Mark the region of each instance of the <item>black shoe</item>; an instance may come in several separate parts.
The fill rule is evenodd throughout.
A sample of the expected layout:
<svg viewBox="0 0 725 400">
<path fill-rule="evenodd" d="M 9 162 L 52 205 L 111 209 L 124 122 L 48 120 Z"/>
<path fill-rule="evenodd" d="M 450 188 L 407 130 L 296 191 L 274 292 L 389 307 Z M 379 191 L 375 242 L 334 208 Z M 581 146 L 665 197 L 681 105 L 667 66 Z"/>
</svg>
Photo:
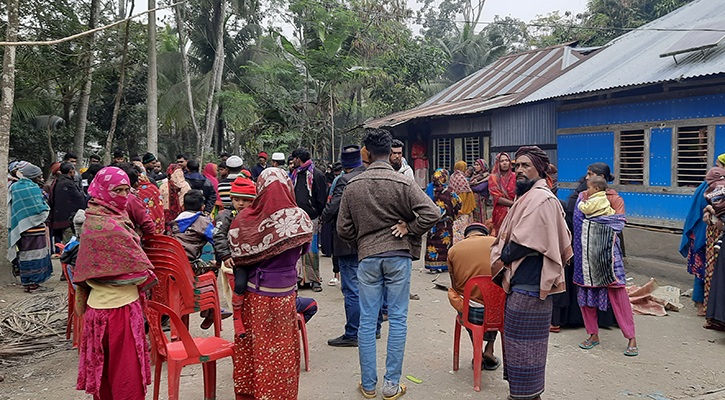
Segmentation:
<svg viewBox="0 0 725 400">
<path fill-rule="evenodd" d="M 348 337 L 342 335 L 340 337 L 328 340 L 328 345 L 335 347 L 358 347 L 358 340 L 354 338 Z"/>
<path fill-rule="evenodd" d="M 312 282 L 311 285 L 312 291 L 315 292 L 320 292 L 322 291 L 322 287 L 320 283 L 318 282 Z"/>
<path fill-rule="evenodd" d="M 376 333 L 376 339 L 380 339 L 381 337 L 381 333 Z"/>
</svg>

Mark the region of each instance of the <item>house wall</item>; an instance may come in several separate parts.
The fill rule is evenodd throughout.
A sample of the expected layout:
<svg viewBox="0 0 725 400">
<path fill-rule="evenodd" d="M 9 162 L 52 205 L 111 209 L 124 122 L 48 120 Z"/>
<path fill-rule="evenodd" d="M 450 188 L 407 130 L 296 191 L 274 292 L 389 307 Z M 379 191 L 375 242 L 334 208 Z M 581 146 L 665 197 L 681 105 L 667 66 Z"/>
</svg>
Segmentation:
<svg viewBox="0 0 725 400">
<path fill-rule="evenodd" d="M 606 162 L 617 179 L 610 186 L 619 192 L 625 201 L 628 221 L 644 225 L 682 228 L 697 184 L 682 185 L 677 183 L 678 131 L 689 127 L 702 126 L 707 128 L 707 154 L 702 156 L 713 165 L 716 155 L 725 153 L 725 95 L 718 94 L 600 107 L 592 107 L 557 112 L 557 143 L 559 167 L 559 198 L 566 199 L 577 185 L 577 180 L 586 174 L 587 166 L 595 162 Z M 644 130 L 644 146 L 641 164 L 643 171 L 643 183 L 637 185 L 620 183 L 621 170 L 620 149 L 622 131 Z"/>
<path fill-rule="evenodd" d="M 537 145 L 549 155 L 552 164 L 557 165 L 556 124 L 556 102 L 550 101 L 541 103 L 521 105 L 494 110 L 492 114 L 491 153 L 489 161 L 492 167 L 497 153 L 504 152 L 509 153 L 513 156 L 519 147 L 527 145 Z"/>
</svg>

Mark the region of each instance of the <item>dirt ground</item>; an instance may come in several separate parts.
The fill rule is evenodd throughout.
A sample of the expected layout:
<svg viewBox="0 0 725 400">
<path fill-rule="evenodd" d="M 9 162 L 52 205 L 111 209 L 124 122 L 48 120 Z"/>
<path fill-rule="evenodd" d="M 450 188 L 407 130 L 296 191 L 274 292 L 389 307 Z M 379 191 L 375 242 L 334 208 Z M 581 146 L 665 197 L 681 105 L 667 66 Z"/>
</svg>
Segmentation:
<svg viewBox="0 0 725 400">
<path fill-rule="evenodd" d="M 684 309 L 664 317 L 635 316 L 640 356 L 631 358 L 622 355 L 627 343 L 618 328 L 600 331 L 601 344 L 591 350 L 582 350 L 576 345 L 588 336 L 583 328 L 565 329 L 550 336 L 545 399 L 625 399 L 643 398 L 659 400 L 692 399 L 725 399 L 725 334 L 702 329 L 704 319 L 697 316 L 690 299 L 683 297 Z M 425 272 L 422 262 L 413 263 L 412 292 L 420 294 L 420 301 L 410 301 L 406 354 L 403 373 L 422 380 L 420 385 L 404 379 L 400 382 L 408 385 L 408 393 L 403 398 L 414 400 L 486 398 L 506 399 L 508 384 L 502 380 L 502 369 L 483 372 L 482 392 L 473 391 L 472 347 L 465 335 L 461 346 L 461 370 L 452 372 L 452 349 L 455 312 L 448 303 L 446 292 L 435 288 L 431 281 L 434 277 Z M 331 277 L 331 259 L 322 257 L 321 264 L 324 291 L 318 294 L 304 289 L 299 295 L 316 298 L 320 312 L 308 323 L 311 371 L 301 371 L 299 399 L 363 399 L 357 390 L 359 371 L 357 348 L 335 348 L 327 346 L 326 341 L 343 333 L 344 322 L 343 297 L 338 287 L 329 287 L 326 283 Z M 78 356 L 67 342 L 61 351 L 42 357 L 32 357 L 21 364 L 9 368 L 0 363 L 0 375 L 5 378 L 0 384 L 0 399 L 90 399 L 90 396 L 75 390 Z M 692 283 L 684 268 L 645 260 L 630 260 L 628 271 L 633 283 L 641 285 L 654 275 L 661 285 L 672 284 L 686 290 Z M 184 369 L 181 381 L 181 399 L 202 399 L 203 378 L 199 366 L 191 366 Z M 217 396 L 219 400 L 234 400 L 231 359 L 218 361 Z M 0 293 L 0 309 L 26 296 L 17 285 L 6 285 Z M 387 326 L 384 322 L 382 340 L 378 341 L 378 371 L 383 375 Z M 198 329 L 199 316 L 192 316 L 192 334 L 200 336 L 211 333 Z M 226 320 L 223 337 L 231 341 L 233 331 L 231 320 Z M 57 274 L 48 284 L 65 292 L 66 282 L 60 282 Z M 161 399 L 166 398 L 165 370 L 161 385 Z M 150 385 L 148 399 L 152 398 Z M 501 354 L 498 342 L 496 351 Z"/>
</svg>

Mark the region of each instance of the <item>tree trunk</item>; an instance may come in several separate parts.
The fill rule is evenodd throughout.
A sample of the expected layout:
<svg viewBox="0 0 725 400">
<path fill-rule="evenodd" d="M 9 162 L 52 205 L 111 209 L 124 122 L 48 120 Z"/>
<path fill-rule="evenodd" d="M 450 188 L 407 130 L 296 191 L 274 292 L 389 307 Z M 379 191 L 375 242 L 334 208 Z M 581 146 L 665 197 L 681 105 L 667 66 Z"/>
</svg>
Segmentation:
<svg viewBox="0 0 725 400">
<path fill-rule="evenodd" d="M 78 109 L 77 126 L 74 144 L 74 152 L 78 157 L 77 161 L 78 165 L 83 165 L 84 148 L 85 134 L 87 122 L 87 117 L 90 95 L 92 87 L 93 63 L 94 62 L 93 51 L 94 34 L 89 34 L 86 43 L 87 60 L 85 82 L 84 86 L 81 93 Z M 89 29 L 94 29 L 96 26 L 100 0 L 91 0 L 91 4 L 89 24 Z"/>
<path fill-rule="evenodd" d="M 3 71 L 0 83 L 0 91 L 2 95 L 0 102 L 0 167 L 2 171 L 6 171 L 8 166 L 10 130 L 14 100 L 15 82 L 15 66 L 16 46 L 5 46 L 4 53 Z M 6 259 L 8 246 L 8 209 L 7 205 L 8 195 L 8 186 L 3 183 L 0 187 L 0 223 L 7 228 L 0 229 L 0 264 L 7 265 Z M 11 42 L 17 41 L 19 20 L 18 13 L 18 0 L 7 0 L 8 21 L 7 26 L 6 41 Z M 8 274 L 3 273 L 0 277 L 4 278 Z M 7 268 L 3 268 L 2 272 L 7 272 Z"/>
<path fill-rule="evenodd" d="M 156 22 L 156 11 L 151 11 L 148 16 L 148 71 L 147 94 L 147 147 L 149 152 L 157 156 L 158 136 L 158 100 L 157 75 Z M 148 10 L 156 8 L 156 0 L 148 0 Z"/>
<path fill-rule="evenodd" d="M 115 101 L 111 124 L 105 147 L 104 164 L 109 165 L 111 162 L 113 138 L 117 123 L 118 115 L 123 92 L 125 73 L 125 69 L 127 57 L 129 39 L 130 35 L 130 25 L 131 21 L 129 20 L 126 24 L 125 30 L 124 45 L 122 56 L 119 84 Z M 129 13 L 130 15 L 133 10 L 133 5 Z"/>
<path fill-rule="evenodd" d="M 331 163 L 334 164 L 335 160 L 335 136 L 334 115 L 333 92 L 333 85 L 334 84 L 330 83 L 330 113 L 331 135 Z"/>
<path fill-rule="evenodd" d="M 198 147 L 200 160 L 203 164 L 203 157 L 205 152 L 211 152 L 211 139 L 214 131 L 216 119 L 219 107 L 219 103 L 213 99 L 217 91 L 221 88 L 221 84 L 224 64 L 224 23 L 226 18 L 225 11 L 225 3 L 222 1 L 217 1 L 217 9 L 216 44 L 215 55 L 212 72 L 212 76 L 210 81 L 207 101 L 206 120 L 206 127 L 203 133 L 203 140 Z"/>
<path fill-rule="evenodd" d="M 182 57 L 182 65 L 184 76 L 190 115 L 197 140 L 197 148 L 199 148 L 199 143 L 202 143 L 202 135 L 195 117 L 191 81 L 188 58 L 186 51 L 186 28 L 183 23 L 182 13 L 181 13 L 183 5 L 180 4 L 175 7 L 175 16 L 179 38 L 179 50 Z"/>
</svg>

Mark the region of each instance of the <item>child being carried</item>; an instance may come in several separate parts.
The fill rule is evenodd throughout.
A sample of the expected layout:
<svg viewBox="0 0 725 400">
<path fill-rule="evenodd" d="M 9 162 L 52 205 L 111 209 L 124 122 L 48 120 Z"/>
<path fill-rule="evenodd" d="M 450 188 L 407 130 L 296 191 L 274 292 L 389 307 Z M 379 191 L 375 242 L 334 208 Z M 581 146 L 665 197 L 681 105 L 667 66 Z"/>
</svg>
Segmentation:
<svg viewBox="0 0 725 400">
<path fill-rule="evenodd" d="M 717 167 L 713 167 L 708 172 L 706 176 L 706 180 L 708 187 L 704 195 L 709 204 L 711 205 L 715 213 L 714 223 L 719 220 L 725 223 L 725 169 Z M 716 251 L 720 250 L 725 232 L 724 230 L 718 238 L 714 247 Z"/>
<path fill-rule="evenodd" d="M 607 216 L 614 215 L 615 212 L 606 196 L 607 183 L 602 176 L 591 176 L 587 182 L 587 187 L 588 199 L 579 203 L 578 208 L 584 213 L 586 218 L 590 218 L 602 216 Z"/>
</svg>

